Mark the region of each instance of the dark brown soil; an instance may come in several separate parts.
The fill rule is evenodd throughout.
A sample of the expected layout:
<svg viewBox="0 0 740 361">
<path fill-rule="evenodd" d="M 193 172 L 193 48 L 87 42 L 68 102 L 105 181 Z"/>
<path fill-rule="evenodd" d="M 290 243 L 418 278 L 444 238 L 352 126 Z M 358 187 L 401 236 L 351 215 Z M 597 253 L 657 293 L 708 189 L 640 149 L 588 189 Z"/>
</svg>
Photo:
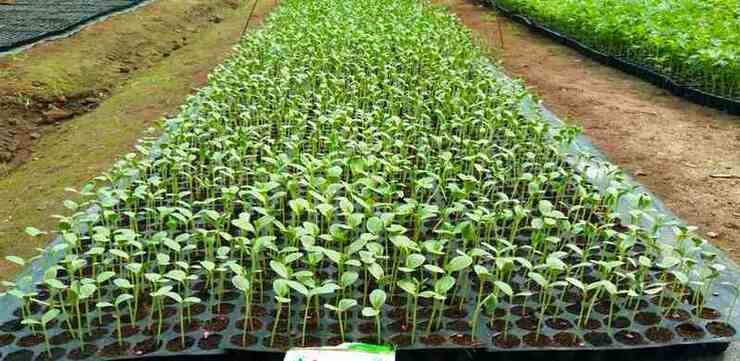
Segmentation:
<svg viewBox="0 0 740 361">
<path fill-rule="evenodd" d="M 124 341 L 120 346 L 118 342 L 114 342 L 105 346 L 99 351 L 99 355 L 105 358 L 122 356 L 127 354 L 129 349 L 131 346 L 129 343 Z"/>
<path fill-rule="evenodd" d="M 701 310 L 701 314 L 699 315 L 702 319 L 713 320 L 719 319 L 721 317 L 721 313 L 715 309 L 706 307 L 705 307 Z M 698 310 L 699 309 L 694 309 L 692 313 L 697 314 Z"/>
<path fill-rule="evenodd" d="M 191 336 L 185 336 L 184 345 L 183 344 L 182 339 L 180 335 L 171 339 L 166 343 L 166 349 L 171 352 L 180 352 L 191 348 L 195 343 L 195 338 Z"/>
<path fill-rule="evenodd" d="M 586 320 L 584 325 L 581 325 L 583 329 L 590 330 L 594 330 L 599 329 L 602 325 L 602 323 L 595 319 L 591 318 L 587 320 Z"/>
<path fill-rule="evenodd" d="M 442 335 L 432 334 L 432 335 L 421 337 L 421 342 L 426 345 L 434 346 L 438 346 L 443 344 L 446 342 L 446 338 Z"/>
<path fill-rule="evenodd" d="M 622 329 L 627 328 L 631 325 L 631 321 L 629 318 L 622 316 L 613 319 L 611 323 L 612 328 L 617 329 Z M 608 317 L 602 321 L 603 326 L 604 325 L 608 325 Z"/>
<path fill-rule="evenodd" d="M 504 349 L 510 349 L 518 347 L 521 343 L 521 340 L 517 337 L 509 334 L 505 338 L 503 334 L 499 334 L 492 339 L 496 347 Z"/>
<path fill-rule="evenodd" d="M 730 325 L 724 322 L 719 322 L 713 321 L 715 322 L 709 322 L 706 326 L 706 328 L 712 335 L 720 337 L 731 337 L 736 334 L 736 330 Z"/>
<path fill-rule="evenodd" d="M 298 345 L 304 347 L 317 347 L 321 346 L 321 339 L 315 336 L 310 335 L 306 335 L 304 340 L 304 338 L 300 336 L 294 338 L 294 345 Z"/>
<path fill-rule="evenodd" d="M 558 330 L 565 330 L 569 329 L 573 327 L 573 324 L 569 321 L 565 319 L 561 318 L 550 318 L 545 321 L 545 322 L 547 326 L 553 329 Z"/>
<path fill-rule="evenodd" d="M 272 339 L 268 336 L 263 338 L 263 346 L 270 348 L 280 349 L 281 350 L 286 349 L 290 344 L 290 340 L 288 336 L 282 335 L 275 335 L 274 340 L 270 340 Z M 241 345 L 241 340 L 238 339 L 236 345 Z M 269 343 L 272 341 L 274 341 L 274 345 Z M 234 341 L 232 337 L 232 344 L 234 344 Z"/>
<path fill-rule="evenodd" d="M 216 317 L 210 320 L 209 320 L 204 323 L 203 328 L 211 332 L 220 332 L 226 329 L 229 323 L 228 318 L 222 317 Z"/>
<path fill-rule="evenodd" d="M 689 312 L 686 311 L 681 309 L 674 309 L 669 312 L 666 312 L 664 315 L 665 318 L 669 320 L 681 322 L 688 320 L 690 316 Z"/>
<path fill-rule="evenodd" d="M 660 316 L 657 314 L 653 312 L 638 312 L 635 317 L 635 321 L 639 324 L 646 326 L 649 326 L 657 324 L 660 320 Z"/>
<path fill-rule="evenodd" d="M 148 326 L 144 329 L 142 333 L 147 336 L 155 336 L 157 333 L 159 328 L 157 323 Z M 161 328 L 161 332 L 165 332 L 170 326 L 170 324 L 163 322 Z"/>
<path fill-rule="evenodd" d="M 241 334 L 233 335 L 230 339 L 231 344 L 240 347 L 248 347 L 257 343 L 257 338 L 253 335 L 248 333 L 246 334 Z M 277 334 L 275 340 L 277 345 L 279 342 Z"/>
<path fill-rule="evenodd" d="M 553 336 L 553 340 L 556 346 L 561 347 L 580 347 L 585 345 L 583 341 L 576 335 L 572 333 L 566 332 L 559 332 Z"/>
<path fill-rule="evenodd" d="M 63 348 L 56 347 L 51 349 L 51 354 L 49 354 L 46 350 L 40 353 L 34 360 L 35 361 L 53 361 L 58 360 L 64 357 L 66 352 L 67 351 Z"/>
<path fill-rule="evenodd" d="M 224 336 L 217 334 L 210 334 L 203 337 L 198 341 L 198 348 L 205 350 L 213 350 L 219 348 L 220 343 Z"/>
<path fill-rule="evenodd" d="M 72 350 L 68 353 L 67 357 L 72 360 L 81 360 L 88 359 L 97 353 L 98 347 L 94 344 L 86 344 L 83 351 L 80 347 L 78 347 Z"/>
<path fill-rule="evenodd" d="M 44 338 L 42 335 L 38 334 L 39 335 L 28 335 L 21 338 L 17 341 L 17 345 L 23 347 L 29 348 L 35 346 L 44 342 Z"/>
<path fill-rule="evenodd" d="M 391 337 L 390 340 L 391 343 L 397 346 L 407 346 L 411 344 L 411 338 L 409 335 L 403 334 L 399 334 Z"/>
<path fill-rule="evenodd" d="M 11 344 L 15 340 L 15 336 L 11 334 L 4 334 L 0 335 L 0 347 L 2 347 Z"/>
<path fill-rule="evenodd" d="M 387 313 L 388 317 L 394 319 L 400 319 L 405 317 L 406 312 L 405 308 L 399 307 L 398 308 L 394 308 L 388 312 Z"/>
<path fill-rule="evenodd" d="M 689 339 L 698 339 L 703 338 L 706 332 L 699 326 L 692 323 L 683 323 L 677 326 L 676 327 L 676 332 L 682 337 Z"/>
<path fill-rule="evenodd" d="M 617 332 L 613 337 L 619 342 L 626 345 L 639 345 L 644 343 L 644 340 L 642 336 L 639 332 L 628 330 L 624 330 Z"/>
<path fill-rule="evenodd" d="M 657 343 L 666 343 L 673 339 L 674 333 L 670 330 L 666 328 L 662 327 L 649 327 L 645 332 L 645 336 L 651 341 Z"/>
<path fill-rule="evenodd" d="M 505 329 L 506 325 L 506 320 L 501 319 L 497 319 L 492 322 L 487 322 L 486 324 L 488 328 L 494 331 L 502 332 Z M 511 328 L 512 324 L 509 324 L 510 329 Z"/>
<path fill-rule="evenodd" d="M 538 325 L 538 319 L 537 319 L 533 317 L 523 317 L 516 321 L 516 326 L 522 329 L 532 331 L 536 330 Z"/>
<path fill-rule="evenodd" d="M 201 303 L 197 303 L 199 304 L 194 304 L 190 306 L 190 312 L 191 316 L 195 316 L 204 313 L 207 307 L 203 304 Z"/>
<path fill-rule="evenodd" d="M 376 332 L 376 326 L 375 322 L 363 322 L 359 324 L 358 329 L 361 333 L 366 334 L 375 334 Z"/>
<path fill-rule="evenodd" d="M 143 355 L 151 353 L 156 351 L 163 345 L 160 341 L 154 338 L 150 338 L 143 341 L 141 341 L 134 345 L 133 352 L 136 355 Z"/>
<path fill-rule="evenodd" d="M 473 339 L 471 335 L 465 334 L 457 334 L 450 336 L 450 341 L 455 344 L 463 346 L 474 346 L 480 343 L 478 343 L 478 342 Z"/>
<path fill-rule="evenodd" d="M 532 347 L 545 347 L 552 346 L 553 342 L 552 338 L 546 335 L 542 334 L 537 335 L 537 334 L 533 332 L 525 335 L 522 339 L 525 344 Z"/>
<path fill-rule="evenodd" d="M 336 346 L 344 342 L 348 342 L 351 341 L 346 335 L 344 341 L 338 336 L 335 337 L 332 337 L 327 340 L 326 344 L 330 346 Z"/>
<path fill-rule="evenodd" d="M 121 334 L 123 338 L 127 338 L 133 336 L 137 334 L 141 331 L 139 327 L 134 325 L 126 325 L 121 327 Z M 187 329 L 187 324 L 186 327 Z"/>
<path fill-rule="evenodd" d="M 262 329 L 263 324 L 262 321 L 256 318 L 252 318 L 251 321 L 251 328 L 249 328 L 249 324 L 247 325 L 248 329 L 249 332 L 256 331 Z M 241 319 L 237 321 L 236 326 L 241 330 L 245 329 L 244 328 L 244 319 Z M 228 322 L 226 319 L 227 323 L 225 324 L 228 324 Z"/>
<path fill-rule="evenodd" d="M 395 321 L 388 326 L 388 329 L 394 332 L 405 332 L 410 331 L 412 327 L 413 326 L 404 321 Z"/>
<path fill-rule="evenodd" d="M 215 314 L 224 314 L 222 315 L 228 314 L 234 311 L 235 307 L 235 305 L 230 303 L 223 303 L 212 306 L 212 312 Z"/>
<path fill-rule="evenodd" d="M 589 332 L 584 335 L 584 340 L 590 344 L 596 347 L 608 346 L 612 344 L 612 340 L 610 336 L 606 333 L 602 332 Z"/>
<path fill-rule="evenodd" d="M 268 310 L 265 308 L 259 305 L 253 305 L 251 309 L 251 312 L 252 316 L 257 318 L 262 317 L 268 314 Z"/>
</svg>

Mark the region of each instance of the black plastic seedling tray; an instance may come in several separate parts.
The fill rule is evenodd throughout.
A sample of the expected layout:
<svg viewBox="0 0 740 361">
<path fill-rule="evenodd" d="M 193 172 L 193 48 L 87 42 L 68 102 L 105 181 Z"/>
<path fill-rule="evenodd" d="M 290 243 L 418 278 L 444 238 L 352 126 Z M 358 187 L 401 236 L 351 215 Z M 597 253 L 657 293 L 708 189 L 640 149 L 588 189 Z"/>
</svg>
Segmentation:
<svg viewBox="0 0 740 361">
<path fill-rule="evenodd" d="M 505 7 L 494 0 L 479 0 L 478 2 L 488 6 L 492 6 L 502 14 L 527 26 L 532 29 L 576 50 L 582 54 L 603 64 L 612 66 L 624 72 L 642 79 L 669 91 L 673 95 L 682 97 L 698 104 L 714 108 L 736 115 L 740 115 L 740 100 L 725 97 L 707 92 L 684 82 L 678 81 L 649 67 L 630 60 L 604 53 L 550 27 L 526 16 Z"/>
<path fill-rule="evenodd" d="M 137 6 L 147 0 L 78 0 L 72 1 L 48 0 L 19 0 L 13 5 L 0 5 L 0 53 L 12 50 L 45 39 L 65 34 L 86 24 L 109 15 Z"/>
<path fill-rule="evenodd" d="M 382 327 L 383 342 L 395 342 L 400 359 L 463 357 L 469 360 L 494 356 L 515 359 L 570 359 L 574 357 L 594 360 L 657 357 L 662 359 L 693 354 L 702 355 L 721 353 L 736 337 L 733 326 L 740 324 L 738 313 L 729 321 L 727 334 L 713 334 L 706 329 L 721 319 L 731 303 L 730 291 L 720 282 L 733 282 L 740 278 L 737 266 L 720 250 L 706 244 L 707 249 L 720 254 L 720 260 L 728 267 L 719 280 L 713 297 L 706 301 L 706 308 L 717 310 L 706 318 L 690 317 L 693 307 L 685 303 L 680 306 L 676 319 L 656 318 L 655 307 L 648 299 L 640 309 L 647 317 L 630 325 L 619 324 L 632 320 L 613 321 L 614 331 L 581 331 L 573 326 L 576 312 L 567 311 L 572 302 L 563 302 L 560 322 L 546 322 L 542 333 L 553 343 L 531 347 L 522 341 L 527 334 L 531 335 L 535 304 L 529 303 L 530 313 L 523 312 L 521 301 L 511 305 L 502 300 L 497 307 L 498 320 L 509 320 L 508 334 L 519 339 L 515 346 L 496 344 L 496 337 L 501 334 L 501 321 L 490 324 L 486 315 L 481 316 L 479 337 L 472 341 L 465 316 L 472 312 L 470 303 L 466 303 L 462 313 L 452 312 L 444 320 L 444 329 L 432 331 L 430 339 L 420 331 L 416 343 L 411 344 L 404 331 L 409 329 L 398 316 L 404 310 L 403 299 L 390 299 L 383 312 Z M 162 332 L 162 343 L 158 346 L 143 331 L 149 324 L 146 315 L 125 331 L 140 330 L 125 339 L 127 346 L 121 353 L 109 352 L 117 341 L 112 316 L 104 314 L 97 338 L 89 340 L 89 348 L 97 350 L 94 359 L 121 359 L 170 357 L 180 355 L 214 356 L 267 359 L 280 358 L 288 347 L 301 346 L 300 328 L 302 319 L 293 312 L 292 330 L 287 332 L 279 325 L 276 339 L 286 341 L 273 348 L 270 342 L 275 310 L 272 291 L 268 286 L 261 302 L 251 310 L 258 320 L 245 339 L 242 335 L 242 318 L 243 298 L 234 290 L 225 294 L 219 311 L 214 300 L 194 311 L 193 316 L 197 323 L 187 335 L 187 348 L 171 347 L 180 341 L 177 311 L 168 305 L 170 316 L 163 322 L 169 326 Z M 47 360 L 43 342 L 25 348 L 24 343 L 32 339 L 27 331 L 14 331 L 19 321 L 14 313 L 17 307 L 15 300 L 4 297 L 0 313 L 0 351 L 4 360 Z M 605 175 L 613 168 L 584 137 L 578 137 L 566 152 L 574 156 L 570 160 L 597 188 L 606 189 Z M 323 308 L 319 324 L 309 323 L 307 346 L 334 345 L 341 342 L 334 326 L 335 315 Z M 360 316 L 357 309 L 348 313 L 347 341 L 375 342 L 373 322 Z M 525 98 L 521 105 L 524 115 L 542 116 L 556 128 L 563 125 L 559 120 L 531 98 Z M 36 282 L 48 266 L 56 262 L 52 257 L 35 261 L 18 279 L 30 277 Z M 52 354 L 62 359 L 73 359 L 79 352 L 79 344 L 73 341 L 66 344 L 55 345 Z M 626 180 L 637 186 L 635 194 L 624 197 L 620 209 L 625 219 L 638 193 L 647 191 L 633 180 Z M 648 328 L 657 327 L 656 322 L 671 334 L 670 340 L 654 341 L 647 336 Z M 700 337 L 685 337 L 676 332 L 685 322 L 695 322 L 700 328 Z M 676 219 L 654 196 L 655 213 Z M 592 319 L 605 324 L 604 308 L 596 307 Z M 63 322 L 57 322 L 50 330 L 50 335 L 55 336 L 63 333 Z M 661 241 L 671 243 L 674 236 L 667 228 Z M 491 77 L 506 77 L 499 70 L 491 66 Z M 424 314 L 420 312 L 418 330 L 424 330 Z M 592 158 L 574 157 L 583 152 L 591 154 Z M 355 297 L 361 298 L 362 292 L 359 288 L 354 291 Z M 208 301 L 209 295 L 205 292 L 198 295 Z M 475 287 L 477 282 L 473 277 L 468 286 Z M 326 268 L 322 272 L 333 273 L 334 269 Z M 295 300 L 294 307 L 301 307 L 301 302 Z M 320 304 L 334 299 L 322 298 Z M 56 341 L 64 341 L 62 335 Z"/>
</svg>

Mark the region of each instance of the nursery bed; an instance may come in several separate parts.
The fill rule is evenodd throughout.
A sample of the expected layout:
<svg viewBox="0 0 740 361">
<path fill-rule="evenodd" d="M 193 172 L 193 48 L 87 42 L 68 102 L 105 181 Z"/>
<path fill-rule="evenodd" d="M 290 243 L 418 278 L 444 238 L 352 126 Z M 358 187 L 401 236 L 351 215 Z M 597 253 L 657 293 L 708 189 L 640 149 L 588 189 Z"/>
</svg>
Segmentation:
<svg viewBox="0 0 740 361">
<path fill-rule="evenodd" d="M 271 246 L 271 236 L 259 236 L 248 244 L 237 241 L 247 229 L 262 229 L 265 222 L 274 222 L 254 214 L 254 227 L 247 215 L 257 209 L 256 205 L 246 206 L 227 196 L 233 192 L 223 187 L 223 203 L 214 209 L 207 208 L 191 213 L 205 215 L 191 221 L 195 224 L 177 226 L 177 221 L 159 223 L 159 232 L 142 233 L 141 238 L 157 250 L 156 258 L 150 253 L 129 254 L 117 248 L 108 250 L 114 257 L 128 257 L 136 262 L 123 262 L 110 259 L 106 262 L 97 262 L 91 244 L 110 246 L 102 228 L 99 224 L 93 229 L 94 237 L 81 245 L 85 251 L 79 259 L 62 250 L 57 246 L 76 247 L 75 234 L 83 236 L 90 234 L 89 223 L 96 224 L 93 220 L 105 217 L 106 222 L 123 222 L 115 242 L 127 250 L 134 245 L 130 239 L 137 229 L 147 230 L 152 219 L 148 217 L 133 217 L 123 212 L 124 219 L 112 218 L 116 213 L 109 200 L 112 193 L 103 192 L 100 200 L 86 213 L 75 216 L 86 221 L 72 228 L 74 233 L 65 230 L 66 238 L 59 238 L 47 248 L 42 257 L 31 262 L 31 266 L 19 278 L 16 292 L 28 292 L 34 286 L 40 293 L 29 297 L 56 305 L 56 299 L 48 297 L 51 292 L 61 298 L 83 293 L 83 290 L 58 292 L 54 290 L 72 287 L 67 269 L 72 270 L 73 278 L 83 274 L 88 283 L 98 285 L 81 300 L 96 299 L 122 305 L 115 311 L 120 315 L 121 325 L 117 324 L 111 304 L 98 304 L 98 311 L 93 301 L 79 301 L 75 298 L 58 303 L 70 317 L 50 317 L 45 333 L 51 337 L 52 349 L 46 352 L 44 337 L 32 334 L 19 317 L 22 312 L 39 317 L 43 310 L 40 306 L 29 307 L 24 311 L 17 311 L 18 301 L 8 295 L 4 296 L 0 318 L 0 352 L 6 360 L 74 359 L 83 354 L 98 359 L 136 358 L 189 354 L 220 354 L 224 352 L 238 351 L 279 353 L 292 346 L 309 346 L 332 345 L 341 342 L 343 330 L 347 340 L 382 343 L 393 343 L 401 352 L 457 349 L 487 351 L 525 351 L 532 352 L 578 350 L 615 350 L 619 352 L 649 348 L 688 345 L 701 345 L 697 348 L 718 353 L 736 337 L 734 328 L 740 315 L 734 313 L 728 324 L 724 324 L 725 312 L 735 306 L 729 288 L 739 275 L 737 267 L 720 251 L 707 244 L 701 244 L 701 250 L 715 254 L 701 253 L 696 249 L 684 257 L 684 262 L 698 254 L 715 259 L 712 263 L 725 266 L 720 274 L 711 278 L 714 286 L 710 294 L 676 286 L 678 270 L 667 284 L 671 291 L 630 296 L 635 309 L 640 311 L 634 319 L 635 325 L 629 317 L 632 306 L 615 294 L 613 300 L 616 307 L 610 307 L 610 300 L 599 296 L 600 288 L 588 289 L 597 291 L 579 293 L 576 288 L 561 283 L 559 287 L 543 285 L 532 273 L 515 267 L 514 260 L 524 266 L 527 256 L 535 260 L 541 258 L 535 253 L 541 235 L 535 226 L 517 231 L 517 223 L 501 225 L 502 230 L 514 229 L 509 233 L 512 240 L 507 247 L 497 248 L 484 244 L 488 241 L 503 245 L 507 243 L 503 235 L 497 239 L 487 238 L 483 241 L 473 238 L 476 233 L 465 230 L 456 231 L 451 228 L 438 228 L 456 236 L 448 238 L 449 245 L 438 246 L 433 242 L 423 244 L 430 253 L 415 260 L 421 264 L 411 265 L 411 256 L 386 268 L 387 273 L 405 266 L 409 274 L 442 273 L 446 276 L 434 276 L 437 281 L 421 281 L 416 292 L 409 291 L 409 283 L 403 284 L 400 274 L 398 283 L 391 281 L 396 277 L 394 273 L 385 275 L 381 264 L 392 258 L 384 256 L 382 242 L 389 246 L 389 241 L 368 242 L 398 232 L 393 238 L 394 253 L 418 247 L 410 238 L 433 241 L 430 222 L 415 221 L 410 224 L 398 221 L 415 230 L 409 233 L 401 226 L 384 225 L 379 217 L 374 216 L 359 223 L 368 230 L 359 239 L 342 247 L 356 249 L 362 258 L 353 263 L 321 261 L 342 256 L 325 247 L 318 250 L 310 243 L 333 238 L 317 237 L 323 223 L 318 221 L 311 226 L 301 215 L 296 196 L 289 202 L 292 214 L 288 217 L 286 205 L 282 205 L 283 222 L 296 232 L 301 231 L 300 244 L 297 237 L 285 232 L 285 239 L 275 238 L 274 242 L 286 242 Z M 476 104 L 482 104 L 487 99 L 501 99 L 491 117 L 497 114 L 514 114 L 510 123 L 512 134 L 523 123 L 537 130 L 548 131 L 539 135 L 554 159 L 575 170 L 584 180 L 580 187 L 594 187 L 590 194 L 608 197 L 618 188 L 621 192 L 611 209 L 619 215 L 620 225 L 605 226 L 628 230 L 631 223 L 639 223 L 642 229 L 653 229 L 656 244 L 646 245 L 640 238 L 620 252 L 620 259 L 625 260 L 649 254 L 645 249 L 662 244 L 672 244 L 679 248 L 673 229 L 664 224 L 655 226 L 648 221 L 664 215 L 664 222 L 675 218 L 651 195 L 630 180 L 623 180 L 615 168 L 607 162 L 584 138 L 573 133 L 523 91 L 520 85 L 504 76 L 484 59 L 481 54 L 474 52 L 466 66 L 483 91 Z M 467 35 L 452 18 L 436 9 L 425 8 L 412 1 L 382 1 L 377 4 L 348 0 L 343 2 L 319 1 L 307 10 L 298 6 L 301 1 L 286 1 L 262 31 L 245 41 L 243 52 L 250 55 L 250 48 L 268 52 L 258 55 L 267 65 L 265 73 L 277 78 L 291 73 L 287 67 L 292 64 L 271 63 L 290 60 L 294 54 L 278 54 L 291 46 L 285 43 L 269 47 L 260 42 L 270 41 L 273 34 L 304 34 L 304 29 L 319 25 L 332 26 L 339 25 L 325 19 L 346 19 L 356 17 L 362 26 L 372 30 L 376 19 L 393 14 L 395 20 L 381 19 L 384 26 L 417 29 L 409 35 L 416 41 L 430 42 L 425 36 L 438 32 L 445 35 L 444 40 L 437 40 L 439 48 L 463 45 L 458 51 L 471 50 Z M 273 94 L 279 89 L 271 77 L 256 75 L 249 76 L 257 85 L 241 82 L 231 71 L 251 66 L 258 67 L 263 65 L 239 54 L 229 61 L 212 76 L 210 85 L 197 94 L 183 109 L 181 115 L 167 124 L 165 134 L 159 141 L 147 144 L 144 165 L 159 164 L 172 155 L 173 144 L 198 132 L 192 127 L 207 126 L 209 132 L 218 131 L 219 123 L 199 124 L 221 112 L 221 106 L 231 104 L 233 108 L 225 107 L 227 112 L 243 103 L 243 88 L 226 97 L 219 93 L 233 84 L 267 88 L 259 94 Z M 135 189 L 141 194 L 142 179 L 158 181 L 168 169 L 157 170 L 145 176 L 138 170 L 118 168 L 108 175 L 116 190 Z M 578 254 L 566 252 L 557 257 L 563 265 L 557 269 L 574 269 L 573 277 L 580 277 L 586 283 L 608 288 L 606 283 L 595 282 L 604 274 L 592 263 L 583 264 L 577 268 Z M 215 246 L 216 240 L 205 239 L 202 244 L 178 227 L 202 227 L 198 237 L 206 237 L 207 219 L 219 219 L 218 212 L 226 212 L 230 221 L 219 234 L 231 247 Z M 160 285 L 175 285 L 181 294 L 166 290 L 152 288 L 141 294 L 140 312 L 133 313 L 132 297 L 124 290 L 134 288 L 131 283 L 149 287 L 141 278 L 142 269 L 127 266 L 147 264 L 146 270 L 154 276 L 146 281 Z M 617 252 L 616 245 L 621 243 L 599 244 L 595 247 L 590 247 L 592 240 L 584 236 L 579 240 L 574 238 L 571 249 L 577 249 L 580 243 L 588 250 L 580 256 L 593 261 L 608 259 L 607 252 Z M 343 313 L 344 324 L 339 324 L 336 312 L 318 306 L 327 304 L 338 305 L 339 294 L 336 290 L 341 290 L 341 298 L 368 305 L 364 308 L 349 306 Z M 634 265 L 630 271 L 648 279 L 668 280 L 668 269 Z M 366 119 L 367 123 L 353 124 L 349 119 L 342 119 L 342 123 L 357 127 L 357 133 L 384 123 L 385 119 Z M 496 253 L 495 257 L 478 248 L 472 256 L 466 254 L 465 242 L 478 243 Z M 255 132 L 261 143 L 264 138 L 292 127 L 268 129 L 268 134 L 258 133 L 265 127 L 256 126 L 250 130 Z M 354 272 L 345 269 L 340 277 L 338 265 L 357 267 L 354 280 L 344 282 L 344 276 Z M 545 268 L 527 267 L 549 275 L 557 273 L 549 256 Z M 328 178 L 341 179 L 342 169 L 338 166 L 323 170 Z M 339 208 L 349 215 L 359 214 L 344 211 L 351 207 L 365 207 L 358 197 L 356 205 L 344 200 Z M 659 308 L 654 304 L 664 300 L 660 294 L 681 294 L 673 297 L 674 302 Z M 79 342 L 70 338 L 64 328 L 72 330 L 72 334 L 82 334 L 86 346 L 83 351 Z M 337 45 L 327 47 L 326 43 L 318 42 L 314 52 L 318 52 L 317 59 L 324 59 L 321 54 Z M 694 307 L 690 301 L 705 307 L 701 317 L 690 317 Z M 391 45 L 389 38 L 381 38 L 385 41 L 374 40 L 372 52 L 378 47 Z M 249 139 L 250 134 L 224 130 L 236 139 Z M 433 201 L 435 193 L 415 188 L 419 197 L 427 197 Z M 217 275 L 203 262 L 217 262 L 222 265 Z M 484 308 L 481 298 L 497 297 L 496 303 Z M 117 271 L 108 278 L 99 281 L 94 272 L 101 278 L 104 269 Z M 347 133 L 337 133 L 335 139 L 351 138 L 354 131 L 349 127 Z M 312 87 L 291 89 L 298 94 L 313 94 Z M 540 201 L 537 212 L 550 214 L 546 204 Z M 427 135 L 427 128 L 419 126 L 408 131 Z M 667 315 L 678 320 L 667 320 L 660 315 L 666 307 L 672 311 Z M 430 288 L 434 290 L 431 294 L 435 302 L 418 290 Z M 362 171 L 359 165 L 353 165 L 346 178 L 351 179 L 350 174 Z M 252 188 L 247 195 L 261 200 L 257 188 Z M 339 31 L 338 40 L 331 36 L 331 41 L 347 41 L 346 34 Z M 576 318 L 584 320 L 585 331 L 575 326 Z M 499 275 L 491 279 L 483 273 L 487 268 Z M 694 258 L 696 269 L 703 269 L 703 259 Z M 414 43 L 404 44 L 406 51 L 419 49 Z M 305 248 L 306 255 L 297 251 L 292 241 Z M 305 48 L 301 46 L 292 50 L 301 57 Z M 314 139 L 313 133 L 301 134 L 300 139 Z M 293 120 L 295 129 L 301 129 L 302 120 Z M 189 163 L 210 162 L 212 158 L 206 157 Z M 474 272 L 470 271 L 474 256 L 478 258 Z M 305 273 L 301 276 L 293 275 L 293 267 Z M 539 298 L 551 306 L 540 309 Z M 438 48 L 431 47 L 424 50 L 435 55 Z M 270 266 L 263 271 L 255 270 L 268 262 Z M 107 281 L 117 273 L 121 276 L 114 282 Z M 617 288 L 627 288 L 625 277 Z M 331 232 L 332 237 L 344 237 L 335 230 Z M 270 253 L 270 258 L 261 258 L 262 251 Z M 219 109 L 217 113 L 209 113 L 209 106 Z M 197 153 L 207 152 L 206 148 L 194 148 Z M 254 321 L 245 325 L 243 320 L 246 316 Z M 342 152 L 329 152 L 326 157 L 336 156 Z M 479 331 L 472 337 L 471 324 Z M 277 307 L 277 301 L 293 306 Z M 231 95 L 238 98 L 237 102 L 229 103 Z M 384 36 L 391 36 L 397 29 L 391 29 Z M 72 313 L 86 315 L 78 320 Z M 73 267 L 79 260 L 84 260 L 77 269 Z M 326 147 L 336 146 L 340 143 L 322 144 Z M 543 144 L 527 143 L 531 147 L 539 147 Z M 260 161 L 246 153 L 253 163 Z M 284 288 L 278 287 L 277 281 L 285 282 Z M 81 323 L 89 323 L 91 327 L 79 327 Z M 499 266 L 496 259 L 509 263 Z M 313 277 L 324 281 L 320 284 L 314 282 Z M 178 190 L 187 184 L 173 185 Z M 624 302 L 624 310 L 620 310 L 619 302 Z M 327 17 L 313 17 L 327 12 Z M 345 91 L 337 91 L 338 96 L 344 96 Z M 275 164 L 277 160 L 270 158 L 269 164 Z M 213 154 L 214 159 L 221 159 L 221 155 Z M 293 19 L 301 19 L 307 23 L 302 24 Z M 244 158 L 237 158 L 238 164 L 242 164 Z M 568 200 L 572 201 L 575 197 L 569 193 Z M 49 268 L 60 264 L 65 266 L 60 268 Z M 315 304 L 321 314 L 317 318 Z M 338 289 L 334 279 L 343 286 Z M 563 138 L 567 141 L 556 142 L 557 138 Z M 513 188 L 511 195 L 520 194 Z M 588 217 L 600 217 L 596 212 Z M 560 240 L 548 238 L 548 243 Z M 446 70 L 456 74 L 453 67 Z M 170 208 L 162 206 L 162 213 Z M 350 103 L 353 98 L 342 98 Z M 557 196 L 553 195 L 549 199 L 558 200 Z M 639 208 L 643 213 L 632 213 Z M 170 262 L 171 257 L 181 262 Z M 294 138 L 286 136 L 284 142 Z M 428 261 L 424 268 L 416 269 Z M 311 34 L 328 34 L 319 31 Z M 433 63 L 442 68 L 443 63 Z M 622 263 L 610 267 L 622 267 Z M 257 71 L 246 74 L 261 74 Z M 406 123 L 396 122 L 401 127 Z M 409 314 L 414 309 L 413 319 Z M 480 109 L 485 113 L 491 109 Z M 189 117 L 197 121 L 188 122 Z M 221 140 L 218 144 L 229 144 Z M 246 303 L 245 297 L 253 302 Z M 91 266 L 85 266 L 88 259 Z M 273 104 L 272 100 L 263 104 Z"/>
<path fill-rule="evenodd" d="M 642 79 L 652 84 L 667 90 L 673 94 L 687 99 L 695 103 L 724 111 L 736 115 L 740 114 L 740 104 L 738 100 L 707 92 L 684 82 L 677 81 L 666 75 L 638 63 L 602 52 L 587 45 L 570 36 L 559 32 L 546 25 L 536 21 L 525 15 L 511 10 L 494 0 L 483 0 L 479 2 L 493 7 L 502 14 L 528 27 L 578 51 L 583 54 L 603 64 L 614 67 L 624 72 Z"/>
<path fill-rule="evenodd" d="M 12 5 L 0 5 L 0 52 L 4 52 L 48 38 L 65 34 L 71 30 L 105 16 L 128 9 L 141 3 L 146 0 L 100 0 L 96 1 L 82 0 L 69 1 L 57 0 L 52 1 L 42 0 L 18 0 Z"/>
</svg>

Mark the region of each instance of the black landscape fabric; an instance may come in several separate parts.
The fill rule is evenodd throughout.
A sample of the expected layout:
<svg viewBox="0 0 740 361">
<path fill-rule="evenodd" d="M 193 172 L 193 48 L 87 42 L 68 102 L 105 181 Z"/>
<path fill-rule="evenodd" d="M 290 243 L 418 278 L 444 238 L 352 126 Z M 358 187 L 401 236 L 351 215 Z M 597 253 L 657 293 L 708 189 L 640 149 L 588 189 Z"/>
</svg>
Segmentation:
<svg viewBox="0 0 740 361">
<path fill-rule="evenodd" d="M 50 37 L 60 35 L 81 25 L 106 15 L 129 8 L 143 2 L 145 0 L 17 0 L 14 4 L 0 5 L 0 53 Z"/>
</svg>

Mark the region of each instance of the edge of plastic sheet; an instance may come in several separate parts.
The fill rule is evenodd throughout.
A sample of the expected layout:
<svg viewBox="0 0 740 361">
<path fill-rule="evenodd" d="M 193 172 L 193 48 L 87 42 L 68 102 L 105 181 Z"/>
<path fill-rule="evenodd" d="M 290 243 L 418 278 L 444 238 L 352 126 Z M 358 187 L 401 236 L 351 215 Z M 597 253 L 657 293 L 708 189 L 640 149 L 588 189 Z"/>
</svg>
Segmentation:
<svg viewBox="0 0 740 361">
<path fill-rule="evenodd" d="M 698 88 L 681 84 L 667 75 L 655 71 L 644 65 L 638 64 L 622 58 L 604 53 L 589 46 L 569 36 L 563 34 L 520 13 L 511 10 L 501 5 L 495 0 L 482 0 L 483 4 L 493 7 L 504 15 L 546 35 L 563 44 L 573 48 L 582 54 L 603 64 L 612 66 L 624 72 L 639 78 L 668 91 L 672 94 L 686 99 L 697 104 L 717 109 L 735 115 L 740 115 L 740 101 L 707 92 Z"/>
<path fill-rule="evenodd" d="M 71 36 L 81 31 L 88 26 L 104 21 L 114 16 L 134 11 L 142 7 L 147 6 L 156 0 L 138 0 L 128 5 L 117 6 L 102 12 L 95 14 L 90 17 L 78 22 L 73 23 L 63 28 L 46 32 L 40 35 L 18 41 L 6 46 L 0 46 L 0 57 L 24 51 L 42 42 L 66 38 Z"/>
</svg>

